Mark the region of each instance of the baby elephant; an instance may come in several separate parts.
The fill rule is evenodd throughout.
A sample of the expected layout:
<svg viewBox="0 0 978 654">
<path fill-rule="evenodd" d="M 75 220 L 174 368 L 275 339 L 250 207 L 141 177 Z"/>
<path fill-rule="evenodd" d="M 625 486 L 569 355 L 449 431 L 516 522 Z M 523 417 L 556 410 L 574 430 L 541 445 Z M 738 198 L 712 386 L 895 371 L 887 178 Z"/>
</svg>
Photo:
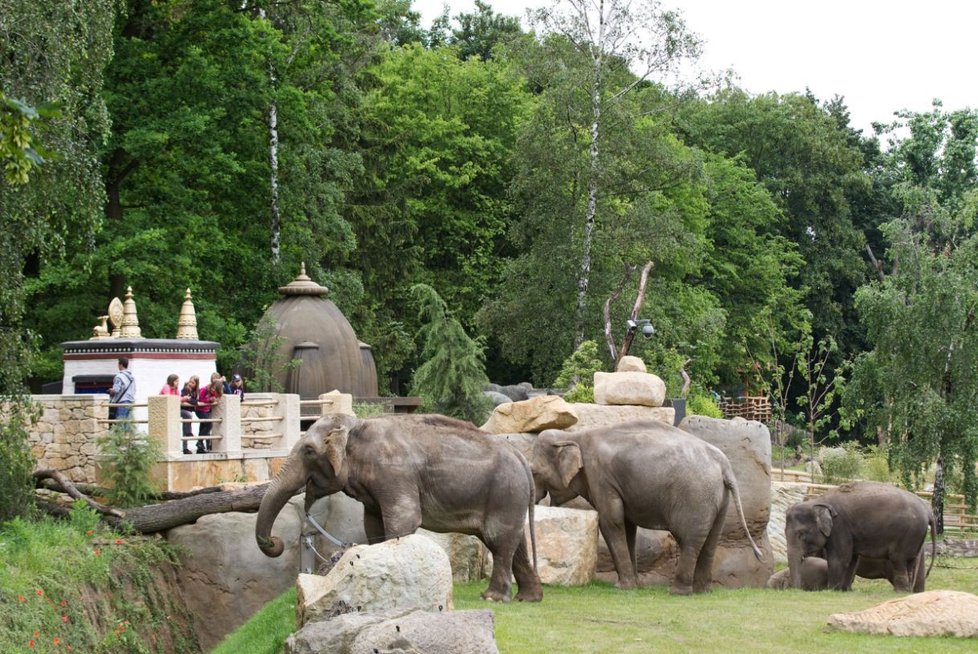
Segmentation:
<svg viewBox="0 0 978 654">
<path fill-rule="evenodd" d="M 675 594 L 709 591 L 712 583 L 712 565 L 730 501 L 734 502 L 743 528 L 758 559 L 763 558 L 747 528 L 732 467 L 722 451 L 697 437 L 661 422 L 645 421 L 577 431 L 546 430 L 536 438 L 530 460 L 538 501 L 549 493 L 553 504 L 559 505 L 581 495 L 598 511 L 599 527 L 611 554 L 617 572 L 619 588 L 635 588 L 638 582 L 635 561 L 636 527 L 671 531 L 680 548 L 677 569 L 669 591 Z"/>
</svg>

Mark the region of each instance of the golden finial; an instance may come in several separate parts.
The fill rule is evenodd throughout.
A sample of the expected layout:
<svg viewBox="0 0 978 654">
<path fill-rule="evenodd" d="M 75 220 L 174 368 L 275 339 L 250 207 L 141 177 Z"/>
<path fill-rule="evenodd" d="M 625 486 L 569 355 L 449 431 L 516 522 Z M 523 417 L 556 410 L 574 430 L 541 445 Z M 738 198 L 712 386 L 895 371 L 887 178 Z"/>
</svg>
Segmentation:
<svg viewBox="0 0 978 654">
<path fill-rule="evenodd" d="M 132 289 L 130 285 L 127 290 L 122 320 L 122 324 L 120 334 L 121 338 L 136 339 L 142 339 L 141 331 L 139 326 L 135 301 L 133 300 Z"/>
<path fill-rule="evenodd" d="M 185 299 L 181 307 L 178 322 L 176 337 L 178 339 L 198 340 L 197 325 L 195 311 L 191 295 L 191 289 L 187 288 L 185 294 Z"/>
</svg>

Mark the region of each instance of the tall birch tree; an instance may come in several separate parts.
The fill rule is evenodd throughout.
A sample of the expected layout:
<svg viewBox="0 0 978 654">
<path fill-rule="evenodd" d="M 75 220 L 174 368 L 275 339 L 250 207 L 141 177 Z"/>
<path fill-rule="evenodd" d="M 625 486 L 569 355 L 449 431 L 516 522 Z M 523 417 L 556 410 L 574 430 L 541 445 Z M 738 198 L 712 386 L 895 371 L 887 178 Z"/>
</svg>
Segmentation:
<svg viewBox="0 0 978 654">
<path fill-rule="evenodd" d="M 531 12 L 534 25 L 542 34 L 556 34 L 567 40 L 589 65 L 579 71 L 582 76 L 579 82 L 589 95 L 588 172 L 585 183 L 587 198 L 581 237 L 581 250 L 577 273 L 577 296 L 575 316 L 575 350 L 585 339 L 585 321 L 592 266 L 592 247 L 602 185 L 602 134 L 605 110 L 648 81 L 675 72 L 679 64 L 698 55 L 700 44 L 696 36 L 688 32 L 680 15 L 673 11 L 664 10 L 658 0 L 559 0 L 550 6 Z M 635 75 L 621 84 L 615 84 L 616 77 L 607 74 L 611 67 L 627 66 Z"/>
</svg>

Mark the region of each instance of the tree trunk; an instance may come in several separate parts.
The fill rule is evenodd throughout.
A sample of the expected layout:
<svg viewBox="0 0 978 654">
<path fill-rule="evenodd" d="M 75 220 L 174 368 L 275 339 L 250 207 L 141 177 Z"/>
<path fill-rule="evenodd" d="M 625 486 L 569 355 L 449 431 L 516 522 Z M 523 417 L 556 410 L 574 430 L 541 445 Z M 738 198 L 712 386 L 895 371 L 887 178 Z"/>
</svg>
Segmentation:
<svg viewBox="0 0 978 654">
<path fill-rule="evenodd" d="M 599 30 L 597 43 L 593 45 L 593 61 L 594 77 L 592 81 L 591 94 L 592 121 L 590 131 L 588 197 L 582 239 L 582 251 L 578 282 L 578 293 L 576 311 L 576 333 L 574 347 L 575 351 L 585 339 L 585 328 L 586 304 L 592 261 L 592 246 L 598 197 L 600 168 L 599 145 L 601 118 L 602 49 L 604 45 L 604 15 L 602 1 L 599 13 Z"/>
<path fill-rule="evenodd" d="M 932 508 L 936 521 L 936 530 L 938 534 L 943 534 L 944 530 L 943 514 L 944 502 L 944 489 L 945 491 L 943 468 L 943 457 L 938 457 L 936 467 L 934 486 L 932 496 Z"/>
<path fill-rule="evenodd" d="M 117 528 L 127 524 L 137 531 L 143 533 L 155 533 L 193 522 L 204 515 L 227 512 L 254 512 L 258 510 L 269 484 L 253 485 L 238 489 L 224 491 L 212 488 L 185 494 L 181 498 L 167 502 L 122 510 L 104 506 L 81 493 L 75 485 L 60 473 L 52 470 L 41 470 L 33 473 L 39 484 L 47 480 L 53 480 L 65 493 L 74 498 L 83 500 L 102 515 L 105 521 Z M 48 512 L 61 517 L 70 511 L 65 506 L 50 502 L 41 506 Z"/>
<path fill-rule="evenodd" d="M 279 139 L 277 129 L 277 105 L 272 103 L 269 109 L 268 118 L 270 169 L 270 221 L 271 243 L 271 256 L 273 264 L 278 264 L 280 260 L 281 222 L 279 200 L 278 159 Z"/>
</svg>

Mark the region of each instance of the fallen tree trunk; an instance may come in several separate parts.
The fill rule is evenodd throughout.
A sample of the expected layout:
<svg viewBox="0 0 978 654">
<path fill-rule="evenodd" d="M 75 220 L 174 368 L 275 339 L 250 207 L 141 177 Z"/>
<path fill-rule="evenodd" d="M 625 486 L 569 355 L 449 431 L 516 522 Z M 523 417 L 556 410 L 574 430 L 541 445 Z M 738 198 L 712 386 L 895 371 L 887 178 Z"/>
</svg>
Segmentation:
<svg viewBox="0 0 978 654">
<path fill-rule="evenodd" d="M 229 512 L 253 512 L 258 510 L 268 484 L 252 485 L 237 489 L 225 490 L 220 487 L 211 487 L 187 493 L 164 494 L 164 496 L 179 497 L 170 501 L 122 510 L 100 504 L 80 491 L 78 487 L 60 472 L 53 470 L 37 470 L 34 474 L 37 485 L 52 490 L 59 490 L 76 499 L 81 499 L 100 514 L 105 521 L 116 528 L 131 528 L 141 533 L 155 533 L 193 522 L 204 515 Z M 55 502 L 43 501 L 40 505 L 47 513 L 64 518 L 69 512 L 68 508 Z"/>
<path fill-rule="evenodd" d="M 142 533 L 155 533 L 193 522 L 202 516 L 214 513 L 237 512 L 252 512 L 257 511 L 268 485 L 267 483 L 234 490 L 214 492 L 189 497 L 159 504 L 143 506 L 125 510 L 121 518 L 110 516 L 105 519 L 116 528 L 125 524 Z"/>
</svg>

